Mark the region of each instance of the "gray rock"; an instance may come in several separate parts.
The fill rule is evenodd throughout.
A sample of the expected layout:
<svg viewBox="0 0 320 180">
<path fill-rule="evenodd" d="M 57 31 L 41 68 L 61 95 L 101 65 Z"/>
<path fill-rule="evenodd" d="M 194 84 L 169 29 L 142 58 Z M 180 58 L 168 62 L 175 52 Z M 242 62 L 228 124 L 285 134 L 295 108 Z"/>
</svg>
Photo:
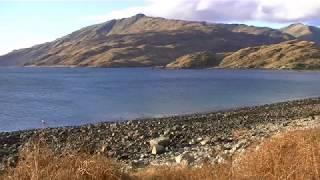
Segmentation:
<svg viewBox="0 0 320 180">
<path fill-rule="evenodd" d="M 227 143 L 225 144 L 224 145 L 224 150 L 231 150 L 232 148 L 232 144 L 231 143 Z"/>
<path fill-rule="evenodd" d="M 165 136 L 170 134 L 171 130 L 170 129 L 166 129 L 168 130 L 165 130 L 163 134 L 165 135 Z"/>
<path fill-rule="evenodd" d="M 156 154 L 161 154 L 165 152 L 165 147 L 161 145 L 156 144 L 158 145 L 153 145 L 152 148 L 151 154 L 158 155 Z"/>
<path fill-rule="evenodd" d="M 110 147 L 106 145 L 102 145 L 100 152 L 103 153 L 110 150 Z"/>
<path fill-rule="evenodd" d="M 194 139 L 191 139 L 188 143 L 189 145 L 193 145 L 197 143 L 196 142 Z"/>
<path fill-rule="evenodd" d="M 200 142 L 201 145 L 205 145 L 209 143 L 210 139 L 211 138 L 206 138 L 201 141 Z"/>
<path fill-rule="evenodd" d="M 175 157 L 175 160 L 177 164 L 185 165 L 189 165 L 195 161 L 194 156 L 187 152 L 188 153 L 184 153 L 179 155 Z"/>
<path fill-rule="evenodd" d="M 150 145 L 151 148 L 156 145 L 167 146 L 170 144 L 170 140 L 169 138 L 164 136 L 160 136 L 160 137 L 153 139 L 149 141 Z"/>
<path fill-rule="evenodd" d="M 226 160 L 221 156 L 217 156 L 215 159 L 216 162 L 220 164 L 221 163 L 225 163 Z"/>
</svg>

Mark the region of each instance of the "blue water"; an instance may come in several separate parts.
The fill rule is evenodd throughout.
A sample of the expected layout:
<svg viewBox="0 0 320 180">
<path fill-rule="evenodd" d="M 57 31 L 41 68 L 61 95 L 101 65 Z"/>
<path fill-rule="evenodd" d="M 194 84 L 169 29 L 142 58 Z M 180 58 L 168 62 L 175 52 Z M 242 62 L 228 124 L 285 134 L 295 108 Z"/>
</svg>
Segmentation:
<svg viewBox="0 0 320 180">
<path fill-rule="evenodd" d="M 104 121 L 130 119 L 141 117 L 152 117 L 173 114 L 211 111 L 230 108 L 270 103 L 308 97 L 320 96 L 320 72 L 294 71 L 237 70 L 171 70 L 140 68 L 103 69 L 87 68 L 0 68 L 0 131 L 9 131 L 43 127 L 41 120 L 45 120 L 49 126 L 56 126 L 77 125 Z"/>
</svg>

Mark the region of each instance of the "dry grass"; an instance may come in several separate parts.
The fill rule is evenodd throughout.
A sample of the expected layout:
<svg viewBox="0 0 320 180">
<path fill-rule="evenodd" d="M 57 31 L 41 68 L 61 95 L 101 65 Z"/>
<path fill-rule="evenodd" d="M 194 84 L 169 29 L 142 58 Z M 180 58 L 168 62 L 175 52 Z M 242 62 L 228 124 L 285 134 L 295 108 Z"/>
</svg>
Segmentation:
<svg viewBox="0 0 320 180">
<path fill-rule="evenodd" d="M 75 153 L 66 154 L 58 156 L 52 152 L 49 148 L 42 144 L 42 141 L 37 141 L 39 142 L 33 143 L 23 150 L 21 154 L 21 159 L 16 167 L 8 170 L 8 173 L 1 178 L 0 179 L 11 180 L 96 180 L 101 179 L 110 180 L 129 179 L 125 173 L 120 170 L 120 166 L 116 163 L 101 156 L 95 155 L 91 155 Z"/>
<path fill-rule="evenodd" d="M 235 176 L 240 177 L 240 179 L 297 179 L 320 179 L 320 129 L 313 129 L 311 130 L 301 130 L 284 134 L 270 139 L 265 142 L 256 150 L 249 151 L 242 157 L 238 161 L 233 163 L 233 169 Z"/>
<path fill-rule="evenodd" d="M 173 168 L 171 167 L 166 167 L 148 168 L 144 170 L 139 171 L 138 173 L 134 173 L 132 176 L 139 180 L 216 180 L 214 179 L 224 180 L 231 179 L 232 175 L 230 168 L 232 166 L 226 165 L 214 166 L 208 165 L 206 165 L 201 168 L 197 168 L 183 167 L 177 166 Z"/>
<path fill-rule="evenodd" d="M 248 179 L 252 180 L 275 179 L 320 179 L 320 129 L 313 129 L 311 130 L 302 130 L 288 133 L 268 139 L 260 145 L 258 149 L 253 148 L 239 157 L 234 162 L 227 164 L 213 166 L 207 165 L 201 168 L 177 167 L 151 167 L 135 172 L 128 174 L 123 172 L 119 166 L 114 162 L 97 155 L 73 154 L 67 154 L 59 157 L 46 148 L 42 148 L 41 144 L 34 144 L 25 150 L 21 155 L 22 159 L 16 168 L 9 169 L 7 174 L 3 175 L 1 179 L 38 180 L 42 179 L 59 180 L 92 180 L 96 179 L 109 180 L 117 179 L 132 180 L 185 180 L 238 179 Z"/>
</svg>

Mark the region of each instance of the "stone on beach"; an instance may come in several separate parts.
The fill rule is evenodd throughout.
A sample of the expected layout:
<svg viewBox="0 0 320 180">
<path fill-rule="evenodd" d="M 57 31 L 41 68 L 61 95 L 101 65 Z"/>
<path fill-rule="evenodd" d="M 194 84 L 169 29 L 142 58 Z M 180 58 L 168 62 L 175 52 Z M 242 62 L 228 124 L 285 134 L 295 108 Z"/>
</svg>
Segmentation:
<svg viewBox="0 0 320 180">
<path fill-rule="evenodd" d="M 205 145 L 209 143 L 210 139 L 211 138 L 205 138 L 204 140 L 200 141 L 200 143 L 201 145 Z"/>
<path fill-rule="evenodd" d="M 153 139 L 149 141 L 151 150 L 151 154 L 155 154 L 153 155 L 164 153 L 165 151 L 165 147 L 169 145 L 170 144 L 170 140 L 169 138 L 164 136 L 160 136 L 160 137 Z"/>
<path fill-rule="evenodd" d="M 165 152 L 165 147 L 157 144 L 155 145 L 153 145 L 152 148 L 151 154 L 158 155 L 156 154 L 161 154 Z"/>
<path fill-rule="evenodd" d="M 186 152 L 184 153 L 179 155 L 175 157 L 175 160 L 177 164 L 186 165 L 188 165 L 194 162 L 195 159 L 194 158 L 190 153 Z"/>
<path fill-rule="evenodd" d="M 151 148 L 156 145 L 167 146 L 170 144 L 170 140 L 169 138 L 164 136 L 160 136 L 160 137 L 153 139 L 149 141 Z"/>
</svg>

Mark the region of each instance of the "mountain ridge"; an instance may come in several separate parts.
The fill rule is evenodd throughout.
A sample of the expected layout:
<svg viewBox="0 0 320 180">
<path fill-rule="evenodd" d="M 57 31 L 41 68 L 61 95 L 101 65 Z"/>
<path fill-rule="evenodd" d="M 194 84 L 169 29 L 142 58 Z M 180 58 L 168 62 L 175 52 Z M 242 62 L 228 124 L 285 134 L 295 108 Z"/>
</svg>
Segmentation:
<svg viewBox="0 0 320 180">
<path fill-rule="evenodd" d="M 283 33 L 286 33 L 291 35 L 298 39 L 303 40 L 312 41 L 318 43 L 316 44 L 320 44 L 320 28 L 313 26 L 306 25 L 302 23 L 296 23 L 280 29 Z"/>
<path fill-rule="evenodd" d="M 47 43 L 41 44 L 28 48 L 17 50 L 0 57 L 0 66 L 78 66 L 101 67 L 137 67 L 165 65 L 169 63 L 174 59 L 186 54 L 202 51 L 217 53 L 235 51 L 246 47 L 277 43 L 293 39 L 294 37 L 280 31 L 269 28 L 263 28 L 244 25 L 230 24 L 218 24 L 194 21 L 172 20 L 156 17 L 151 17 L 140 14 L 131 17 L 108 21 L 104 23 L 89 26 L 73 32 L 70 34 Z"/>
</svg>

